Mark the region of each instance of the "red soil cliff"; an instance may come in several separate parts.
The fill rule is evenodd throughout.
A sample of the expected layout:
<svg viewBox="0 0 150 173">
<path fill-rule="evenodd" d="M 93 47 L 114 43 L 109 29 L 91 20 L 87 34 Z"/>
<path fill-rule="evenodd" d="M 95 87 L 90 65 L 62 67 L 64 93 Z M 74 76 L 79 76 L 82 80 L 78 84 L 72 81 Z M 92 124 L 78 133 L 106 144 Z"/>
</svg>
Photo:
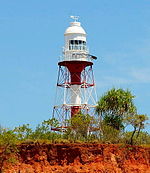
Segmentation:
<svg viewBox="0 0 150 173">
<path fill-rule="evenodd" d="M 4 173 L 150 173 L 150 148 L 147 148 L 135 146 L 129 146 L 106 144 L 41 144 L 43 145 L 37 144 L 23 144 L 18 147 L 18 153 L 14 156 L 16 160 L 14 163 L 4 162 Z"/>
</svg>

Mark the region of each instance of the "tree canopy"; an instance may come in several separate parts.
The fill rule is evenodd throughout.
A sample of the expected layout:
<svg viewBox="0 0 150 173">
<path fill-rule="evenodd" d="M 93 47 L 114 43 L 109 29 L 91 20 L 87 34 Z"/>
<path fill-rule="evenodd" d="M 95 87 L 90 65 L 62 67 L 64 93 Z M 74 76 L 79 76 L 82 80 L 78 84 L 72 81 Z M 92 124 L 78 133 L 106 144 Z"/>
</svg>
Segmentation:
<svg viewBox="0 0 150 173">
<path fill-rule="evenodd" d="M 123 119 L 128 115 L 134 115 L 136 112 L 136 108 L 133 102 L 133 99 L 134 97 L 129 90 L 117 89 L 113 88 L 102 96 L 98 102 L 98 104 L 96 108 L 96 113 L 101 116 L 106 124 L 111 126 L 118 130 L 122 129 L 124 127 L 123 124 Z"/>
<path fill-rule="evenodd" d="M 107 143 L 117 143 L 140 144 L 150 144 L 150 135 L 144 131 L 142 131 L 145 127 L 146 123 L 148 119 L 148 116 L 144 114 L 138 114 L 137 109 L 134 104 L 133 99 L 135 98 L 130 91 L 121 89 L 116 89 L 114 88 L 104 94 L 100 99 L 96 108 L 96 112 L 98 116 L 92 114 L 92 116 L 86 113 L 80 112 L 76 115 L 73 116 L 66 120 L 67 125 L 64 130 L 60 128 L 60 130 L 54 131 L 55 129 L 59 129 L 60 123 L 56 118 L 52 118 L 44 121 L 37 125 L 35 129 L 32 129 L 29 124 L 24 124 L 20 126 L 16 127 L 12 130 L 3 128 L 0 125 L 0 146 L 4 146 L 5 149 L 3 153 L 6 154 L 9 149 L 10 151 L 10 146 L 14 146 L 15 143 L 19 144 L 20 143 L 26 143 L 39 141 L 57 142 L 63 141 L 74 142 L 78 141 L 87 142 L 97 140 L 98 142 Z M 126 131 L 126 126 L 134 127 L 132 131 Z"/>
</svg>

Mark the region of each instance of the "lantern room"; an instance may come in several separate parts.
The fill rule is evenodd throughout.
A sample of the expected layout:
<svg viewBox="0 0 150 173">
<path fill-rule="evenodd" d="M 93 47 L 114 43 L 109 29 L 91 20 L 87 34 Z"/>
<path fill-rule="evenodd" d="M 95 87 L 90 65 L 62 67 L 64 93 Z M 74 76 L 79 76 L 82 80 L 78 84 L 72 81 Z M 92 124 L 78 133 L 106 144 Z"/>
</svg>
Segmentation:
<svg viewBox="0 0 150 173">
<path fill-rule="evenodd" d="M 87 44 L 86 39 L 86 33 L 82 26 L 81 27 L 81 23 L 77 21 L 78 19 L 78 17 L 74 16 L 70 16 L 76 21 L 71 22 L 69 27 L 66 30 L 64 34 L 64 42 L 65 40 L 64 46 L 63 57 L 63 61 L 89 61 L 88 54 Z"/>
</svg>

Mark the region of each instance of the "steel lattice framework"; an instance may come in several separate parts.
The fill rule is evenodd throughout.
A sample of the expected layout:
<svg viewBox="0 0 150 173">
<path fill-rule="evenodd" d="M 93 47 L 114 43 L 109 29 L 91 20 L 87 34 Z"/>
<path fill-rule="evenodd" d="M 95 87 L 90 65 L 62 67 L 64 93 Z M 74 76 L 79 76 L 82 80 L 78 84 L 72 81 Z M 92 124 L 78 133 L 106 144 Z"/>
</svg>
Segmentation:
<svg viewBox="0 0 150 173">
<path fill-rule="evenodd" d="M 71 109 L 73 106 L 71 103 L 71 99 L 73 94 L 75 94 L 75 95 L 80 93 L 81 99 L 82 101 L 80 105 L 77 105 L 78 108 L 79 106 L 80 112 L 81 112 L 85 114 L 89 114 L 94 116 L 94 109 L 96 105 L 97 98 L 95 86 L 93 71 L 92 66 L 94 64 L 90 63 L 90 65 L 86 66 L 81 73 L 79 77 L 77 73 L 72 73 L 72 75 L 65 64 L 65 67 L 63 63 L 63 65 L 59 64 L 58 76 L 57 83 L 57 88 L 55 101 L 55 105 L 53 109 L 53 118 L 57 119 L 60 123 L 60 127 L 56 128 L 51 128 L 54 130 L 64 130 L 68 125 L 68 121 L 71 117 Z M 77 91 L 75 91 L 71 88 L 72 84 L 71 77 L 79 78 L 81 82 Z"/>
<path fill-rule="evenodd" d="M 78 17 L 72 16 L 75 21 L 71 22 L 69 27 L 66 30 L 64 34 L 64 45 L 62 57 L 58 64 L 59 67 L 57 83 L 57 91 L 55 101 L 55 105 L 53 111 L 53 117 L 59 121 L 60 126 L 56 128 L 53 128 L 53 130 L 65 130 L 68 126 L 68 120 L 75 115 L 80 113 L 89 114 L 94 116 L 94 109 L 96 105 L 97 98 L 96 94 L 94 77 L 92 68 L 94 59 L 98 59 L 94 56 L 90 55 L 87 47 L 86 34 L 85 30 L 82 27 L 80 22 L 78 22 Z"/>
</svg>

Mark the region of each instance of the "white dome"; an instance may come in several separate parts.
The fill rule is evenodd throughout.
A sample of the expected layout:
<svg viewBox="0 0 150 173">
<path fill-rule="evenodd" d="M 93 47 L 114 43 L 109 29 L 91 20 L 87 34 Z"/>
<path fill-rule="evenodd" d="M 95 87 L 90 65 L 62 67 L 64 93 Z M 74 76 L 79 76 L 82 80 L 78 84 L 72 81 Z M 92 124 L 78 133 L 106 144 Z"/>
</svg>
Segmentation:
<svg viewBox="0 0 150 173">
<path fill-rule="evenodd" d="M 70 25 L 66 30 L 64 34 L 64 35 L 73 34 L 81 34 L 86 35 L 86 32 L 85 31 L 81 26 L 80 22 L 71 22 Z"/>
</svg>

